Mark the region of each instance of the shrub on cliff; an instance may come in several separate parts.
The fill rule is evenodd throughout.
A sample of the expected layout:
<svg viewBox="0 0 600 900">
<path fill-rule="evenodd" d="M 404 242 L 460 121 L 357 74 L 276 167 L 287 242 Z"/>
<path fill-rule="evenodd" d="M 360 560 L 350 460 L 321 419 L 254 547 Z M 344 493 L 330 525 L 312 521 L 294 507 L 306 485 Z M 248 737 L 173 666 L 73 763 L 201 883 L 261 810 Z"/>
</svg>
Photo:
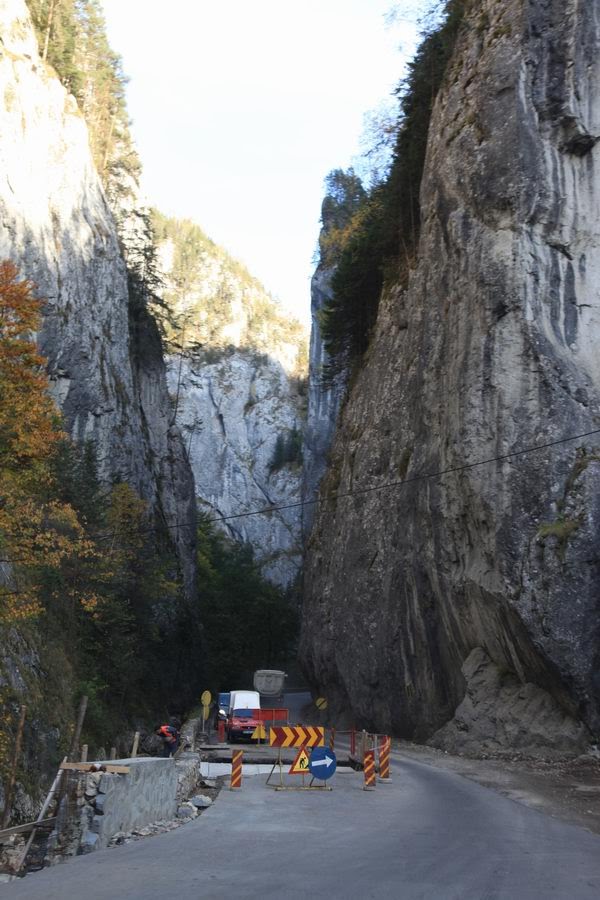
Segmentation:
<svg viewBox="0 0 600 900">
<path fill-rule="evenodd" d="M 384 180 L 363 193 L 354 183 L 354 173 L 350 169 L 345 180 L 335 173 L 328 176 L 322 212 L 321 265 L 335 267 L 331 282 L 332 298 L 321 311 L 321 330 L 330 361 L 324 376 L 325 380 L 351 368 L 358 363 L 367 348 L 377 316 L 379 301 L 384 284 L 406 280 L 415 257 L 420 231 L 420 208 L 419 197 L 425 159 L 430 118 L 469 0 L 444 0 L 441 20 L 425 34 L 405 78 L 396 91 L 399 101 L 396 139 L 388 173 Z M 342 229 L 329 223 L 329 212 L 336 205 L 352 210 Z M 340 186 L 345 193 L 340 204 Z"/>
</svg>

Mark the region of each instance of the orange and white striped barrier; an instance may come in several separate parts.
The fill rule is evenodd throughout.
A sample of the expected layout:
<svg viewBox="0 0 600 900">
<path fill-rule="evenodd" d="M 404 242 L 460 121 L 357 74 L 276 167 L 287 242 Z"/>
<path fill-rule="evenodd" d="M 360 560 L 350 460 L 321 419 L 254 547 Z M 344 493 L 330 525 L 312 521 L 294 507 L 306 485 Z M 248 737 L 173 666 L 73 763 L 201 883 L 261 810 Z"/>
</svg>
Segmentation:
<svg viewBox="0 0 600 900">
<path fill-rule="evenodd" d="M 232 751 L 232 769 L 231 773 L 230 790 L 241 788 L 242 784 L 242 772 L 243 750 L 238 750 L 236 751 Z"/>
<path fill-rule="evenodd" d="M 374 788 L 376 784 L 375 759 L 375 752 L 372 748 L 371 750 L 366 750 L 364 754 L 363 766 L 364 770 L 364 783 L 363 790 L 370 790 Z"/>
<path fill-rule="evenodd" d="M 390 765 L 391 743 L 391 738 L 388 736 L 384 736 L 381 740 L 379 750 L 379 775 L 381 780 L 388 781 L 390 780 Z"/>
</svg>

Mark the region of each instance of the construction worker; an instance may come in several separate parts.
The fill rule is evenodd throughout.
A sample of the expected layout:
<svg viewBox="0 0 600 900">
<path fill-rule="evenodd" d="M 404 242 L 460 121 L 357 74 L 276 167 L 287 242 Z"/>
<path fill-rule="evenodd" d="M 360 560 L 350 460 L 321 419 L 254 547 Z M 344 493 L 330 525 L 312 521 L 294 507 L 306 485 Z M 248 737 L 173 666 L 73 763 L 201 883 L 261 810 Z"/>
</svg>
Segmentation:
<svg viewBox="0 0 600 900">
<path fill-rule="evenodd" d="M 173 756 L 178 747 L 179 743 L 177 730 L 171 725 L 164 724 L 162 725 L 158 725 L 154 730 L 155 734 L 161 737 L 163 741 L 163 746 L 161 755 L 166 758 Z"/>
</svg>

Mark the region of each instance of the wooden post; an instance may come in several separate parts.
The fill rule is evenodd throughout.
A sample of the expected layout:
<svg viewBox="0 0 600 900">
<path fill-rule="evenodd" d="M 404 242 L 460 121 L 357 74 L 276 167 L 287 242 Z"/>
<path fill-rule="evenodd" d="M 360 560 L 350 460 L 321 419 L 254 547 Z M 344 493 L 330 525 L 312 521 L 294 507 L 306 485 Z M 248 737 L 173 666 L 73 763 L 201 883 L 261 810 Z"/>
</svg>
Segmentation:
<svg viewBox="0 0 600 900">
<path fill-rule="evenodd" d="M 88 698 L 85 694 L 81 699 L 78 715 L 69 753 L 67 758 L 73 762 L 79 745 L 83 723 L 87 708 Z"/>
<path fill-rule="evenodd" d="M 131 752 L 131 758 L 136 758 L 139 744 L 140 736 L 140 732 L 136 731 L 134 737 L 133 744 Z"/>
<path fill-rule="evenodd" d="M 37 819 L 36 822 L 42 822 L 53 798 L 56 795 L 62 780 L 63 771 L 61 766 L 58 771 Z M 21 857 L 14 869 L 16 874 L 20 871 L 28 854 L 36 833 L 35 826 L 32 830 Z M 66 756 L 63 761 L 63 764 L 67 762 Z"/>
<path fill-rule="evenodd" d="M 115 747 L 111 747 L 109 758 L 111 760 L 115 760 L 116 758 L 117 752 Z"/>
<path fill-rule="evenodd" d="M 12 762 L 6 790 L 5 795 L 5 802 L 1 825 L 3 829 L 7 827 L 9 823 L 11 812 L 11 808 L 18 764 L 22 741 L 26 710 L 26 706 L 21 707 Z"/>
<path fill-rule="evenodd" d="M 86 762 L 88 757 L 88 745 L 83 743 L 81 751 L 81 762 Z"/>
</svg>

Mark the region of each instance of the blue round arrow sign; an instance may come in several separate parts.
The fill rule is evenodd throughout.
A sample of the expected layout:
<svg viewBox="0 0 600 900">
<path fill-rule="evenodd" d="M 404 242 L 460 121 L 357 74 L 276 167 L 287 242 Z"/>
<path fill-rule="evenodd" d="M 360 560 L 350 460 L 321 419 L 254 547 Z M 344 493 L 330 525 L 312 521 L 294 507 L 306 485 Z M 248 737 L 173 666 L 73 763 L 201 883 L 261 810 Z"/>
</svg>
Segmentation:
<svg viewBox="0 0 600 900">
<path fill-rule="evenodd" d="M 312 749 L 309 761 L 309 770 L 314 777 L 320 780 L 326 780 L 330 778 L 336 770 L 337 760 L 334 752 L 326 747 L 316 747 Z"/>
</svg>

